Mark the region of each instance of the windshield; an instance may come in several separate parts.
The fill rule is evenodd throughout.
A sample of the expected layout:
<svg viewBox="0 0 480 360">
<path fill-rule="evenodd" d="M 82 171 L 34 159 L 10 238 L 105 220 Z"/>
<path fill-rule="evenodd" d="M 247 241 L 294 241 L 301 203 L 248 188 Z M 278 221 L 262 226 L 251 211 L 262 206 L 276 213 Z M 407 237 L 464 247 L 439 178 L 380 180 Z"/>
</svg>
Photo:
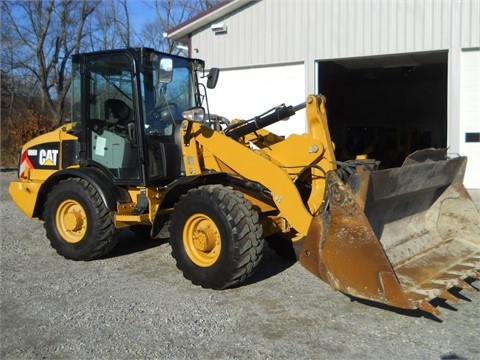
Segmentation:
<svg viewBox="0 0 480 360">
<path fill-rule="evenodd" d="M 191 62 L 186 59 L 174 57 L 170 57 L 166 54 L 154 53 L 150 57 L 152 61 L 145 62 L 141 76 L 141 89 L 145 119 L 145 129 L 148 134 L 157 134 L 169 136 L 173 134 L 175 122 L 182 120 L 182 112 L 187 109 L 195 106 L 195 98 L 194 94 L 195 82 L 193 78 L 194 74 L 191 68 Z M 163 64 L 169 59 L 167 67 Z"/>
</svg>

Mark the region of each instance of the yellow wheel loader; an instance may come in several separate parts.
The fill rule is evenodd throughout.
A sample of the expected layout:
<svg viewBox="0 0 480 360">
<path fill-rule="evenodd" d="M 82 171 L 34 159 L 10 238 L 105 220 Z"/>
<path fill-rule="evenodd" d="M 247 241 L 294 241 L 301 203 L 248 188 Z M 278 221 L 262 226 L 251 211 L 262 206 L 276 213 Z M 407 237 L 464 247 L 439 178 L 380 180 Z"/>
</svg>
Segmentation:
<svg viewBox="0 0 480 360">
<path fill-rule="evenodd" d="M 281 105 L 249 120 L 230 120 L 210 114 L 205 87 L 199 79 L 204 76 L 208 88 L 215 87 L 219 71 L 214 68 L 206 75 L 203 61 L 164 54 L 151 49 L 139 48 L 79 54 L 72 57 L 72 120 L 55 130 L 29 141 L 22 147 L 19 163 L 19 179 L 10 184 L 9 191 L 14 201 L 27 216 L 43 220 L 50 243 L 60 255 L 72 260 L 89 260 L 104 256 L 115 246 L 117 230 L 128 226 L 155 239 L 169 219 L 172 255 L 186 278 L 202 287 L 220 289 L 240 285 L 255 271 L 262 257 L 265 236 L 274 235 L 291 243 L 304 267 L 342 293 L 406 309 L 421 309 L 438 315 L 440 311 L 429 302 L 436 297 L 457 301 L 456 297 L 447 290 L 452 287 L 472 288 L 465 278 L 479 279 L 480 251 L 480 216 L 462 183 L 467 159 L 461 156 L 449 157 L 445 150 L 428 149 L 411 154 L 400 168 L 377 170 L 375 161 L 357 159 L 341 163 L 336 161 L 327 123 L 325 99 L 322 95 L 309 95 L 304 103 L 296 106 Z M 267 126 L 290 117 L 305 107 L 309 132 L 300 135 L 278 136 L 266 130 Z"/>
</svg>

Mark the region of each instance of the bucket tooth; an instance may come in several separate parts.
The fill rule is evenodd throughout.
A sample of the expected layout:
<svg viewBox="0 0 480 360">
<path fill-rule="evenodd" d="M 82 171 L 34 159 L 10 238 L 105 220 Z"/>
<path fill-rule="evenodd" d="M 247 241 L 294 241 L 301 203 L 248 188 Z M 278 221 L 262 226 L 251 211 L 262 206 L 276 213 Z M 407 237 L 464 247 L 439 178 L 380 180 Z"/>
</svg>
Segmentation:
<svg viewBox="0 0 480 360">
<path fill-rule="evenodd" d="M 456 274 L 448 272 L 445 272 L 435 278 L 435 280 L 448 282 L 449 281 L 454 280 L 458 278 L 458 274 Z"/>
<path fill-rule="evenodd" d="M 476 280 L 480 280 L 480 273 L 479 273 L 476 271 L 475 271 L 468 276 Z"/>
<path fill-rule="evenodd" d="M 446 271 L 446 274 L 453 275 L 451 276 L 456 276 L 457 278 L 466 277 L 468 272 L 464 270 L 450 269 Z"/>
<path fill-rule="evenodd" d="M 424 301 L 419 304 L 418 308 L 422 310 L 430 313 L 436 316 L 441 316 L 442 314 L 442 312 L 437 308 L 432 305 L 427 301 Z"/>
<path fill-rule="evenodd" d="M 469 284 L 467 283 L 463 280 L 459 280 L 456 286 L 462 289 L 466 289 L 473 292 L 476 292 L 477 290 Z"/>
<path fill-rule="evenodd" d="M 418 295 L 419 295 L 424 298 L 428 298 L 431 299 L 437 296 L 438 292 L 438 289 L 416 289 L 411 292 Z M 443 286 L 442 287 L 443 289 Z"/>
<path fill-rule="evenodd" d="M 466 270 L 470 269 L 475 268 L 479 265 L 478 262 L 479 261 L 471 261 L 471 259 L 467 259 L 469 260 L 463 261 L 462 266 L 464 266 L 465 271 Z"/>
<path fill-rule="evenodd" d="M 439 277 L 436 279 L 443 280 L 447 280 L 461 279 L 466 278 L 471 271 L 471 268 L 469 268 L 470 271 L 465 270 L 449 269 L 440 277 Z"/>
<path fill-rule="evenodd" d="M 446 273 L 445 273 L 441 275 L 441 276 L 431 280 L 431 283 L 441 285 L 447 288 L 453 287 L 457 284 L 459 276 L 458 274 Z"/>
<path fill-rule="evenodd" d="M 463 260 L 461 264 L 457 264 L 450 269 L 453 271 L 457 271 L 459 272 L 472 269 L 473 267 L 473 269 L 479 266 L 479 261 L 475 259 L 470 258 L 468 259 Z"/>
<path fill-rule="evenodd" d="M 448 279 L 444 278 L 438 279 L 438 278 L 431 281 L 431 282 L 435 284 L 444 285 L 442 286 L 449 287 L 454 286 L 455 281 L 453 280 L 455 279 Z"/>
<path fill-rule="evenodd" d="M 458 302 L 461 300 L 455 296 L 447 290 L 444 291 L 437 296 L 440 298 L 454 302 Z"/>
</svg>

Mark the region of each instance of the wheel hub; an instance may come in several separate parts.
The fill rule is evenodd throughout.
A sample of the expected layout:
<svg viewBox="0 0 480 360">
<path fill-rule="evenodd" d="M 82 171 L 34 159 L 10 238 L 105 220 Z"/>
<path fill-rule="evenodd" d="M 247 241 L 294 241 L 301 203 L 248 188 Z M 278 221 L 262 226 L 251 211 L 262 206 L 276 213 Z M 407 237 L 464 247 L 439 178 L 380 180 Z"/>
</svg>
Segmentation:
<svg viewBox="0 0 480 360">
<path fill-rule="evenodd" d="M 198 266 L 207 267 L 212 265 L 217 261 L 220 254 L 221 246 L 221 237 L 218 229 L 213 220 L 206 215 L 202 214 L 194 214 L 186 221 L 183 233 L 183 238 L 185 249 L 190 259 Z"/>
<path fill-rule="evenodd" d="M 212 251 L 214 248 L 218 239 L 218 231 L 212 230 L 211 223 L 207 223 L 205 224 L 201 224 L 195 231 L 193 235 L 193 244 L 196 249 L 200 251 L 207 252 Z"/>
<path fill-rule="evenodd" d="M 71 199 L 69 199 L 62 202 L 57 209 L 56 216 L 56 226 L 59 233 L 64 240 L 69 243 L 76 243 L 82 240 L 86 233 L 87 225 L 87 219 L 85 211 L 80 203 Z"/>
<path fill-rule="evenodd" d="M 80 212 L 76 211 L 72 211 L 65 214 L 64 218 L 64 222 L 65 226 L 68 231 L 77 231 L 82 228 L 84 222 L 83 221 L 82 215 Z"/>
</svg>

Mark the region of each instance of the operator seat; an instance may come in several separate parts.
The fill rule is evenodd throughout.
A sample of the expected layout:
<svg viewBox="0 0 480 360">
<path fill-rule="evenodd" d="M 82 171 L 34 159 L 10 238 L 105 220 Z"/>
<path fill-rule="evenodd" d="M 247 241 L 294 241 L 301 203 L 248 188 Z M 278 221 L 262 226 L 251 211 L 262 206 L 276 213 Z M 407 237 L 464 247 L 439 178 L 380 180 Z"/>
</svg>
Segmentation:
<svg viewBox="0 0 480 360">
<path fill-rule="evenodd" d="M 109 99 L 105 101 L 105 114 L 107 123 L 111 123 L 118 126 L 127 127 L 128 123 L 132 121 L 132 112 L 130 108 L 124 101 L 117 99 Z"/>
</svg>

